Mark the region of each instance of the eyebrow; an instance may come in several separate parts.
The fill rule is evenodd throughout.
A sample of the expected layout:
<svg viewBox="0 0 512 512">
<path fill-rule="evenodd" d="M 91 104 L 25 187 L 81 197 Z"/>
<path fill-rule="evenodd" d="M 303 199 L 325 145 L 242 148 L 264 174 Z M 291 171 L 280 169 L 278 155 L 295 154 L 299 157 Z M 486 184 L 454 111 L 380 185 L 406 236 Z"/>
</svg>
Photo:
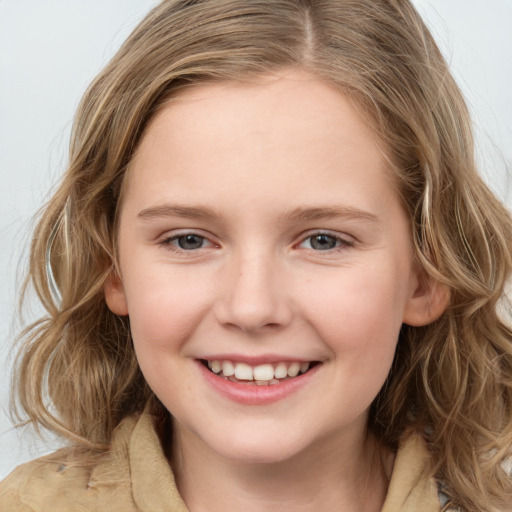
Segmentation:
<svg viewBox="0 0 512 512">
<path fill-rule="evenodd" d="M 175 217 L 179 217 L 193 219 L 214 219 L 220 216 L 213 210 L 207 207 L 193 207 L 181 205 L 169 204 L 163 204 L 143 209 L 136 217 L 146 220 L 150 220 L 156 218 Z"/>
<path fill-rule="evenodd" d="M 298 207 L 284 217 L 291 221 L 310 221 L 341 218 L 353 220 L 360 220 L 374 222 L 378 222 L 378 217 L 370 212 L 354 207 L 342 205 L 333 205 L 335 206 L 315 207 Z M 163 204 L 146 208 L 139 212 L 137 217 L 143 220 L 149 220 L 157 218 L 178 217 L 192 219 L 216 219 L 221 216 L 218 212 L 208 207 L 198 207 L 175 204 Z"/>
<path fill-rule="evenodd" d="M 376 222 L 378 221 L 378 217 L 372 213 L 355 207 L 341 205 L 339 206 L 313 207 L 299 207 L 292 211 L 288 216 L 289 220 L 300 220 L 298 221 L 333 219 L 340 218 Z"/>
</svg>

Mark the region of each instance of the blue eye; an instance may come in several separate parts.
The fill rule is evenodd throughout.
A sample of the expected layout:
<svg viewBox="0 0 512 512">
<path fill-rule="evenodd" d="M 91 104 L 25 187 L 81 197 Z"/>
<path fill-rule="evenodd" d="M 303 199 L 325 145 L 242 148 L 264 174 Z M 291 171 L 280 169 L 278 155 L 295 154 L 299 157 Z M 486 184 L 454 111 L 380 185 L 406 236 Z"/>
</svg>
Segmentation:
<svg viewBox="0 0 512 512">
<path fill-rule="evenodd" d="M 337 245 L 338 240 L 333 236 L 322 234 L 309 237 L 311 247 L 316 250 L 329 250 L 335 248 Z"/>
<path fill-rule="evenodd" d="M 205 247 L 207 241 L 204 237 L 194 234 L 189 233 L 189 234 L 178 235 L 166 240 L 166 243 L 174 246 L 182 250 L 187 251 L 191 251 L 199 249 Z"/>
<path fill-rule="evenodd" d="M 314 250 L 315 251 L 327 251 L 335 249 L 342 247 L 349 247 L 353 245 L 352 242 L 341 237 L 325 233 L 316 233 L 316 234 L 306 237 L 300 245 L 305 248 Z"/>
</svg>

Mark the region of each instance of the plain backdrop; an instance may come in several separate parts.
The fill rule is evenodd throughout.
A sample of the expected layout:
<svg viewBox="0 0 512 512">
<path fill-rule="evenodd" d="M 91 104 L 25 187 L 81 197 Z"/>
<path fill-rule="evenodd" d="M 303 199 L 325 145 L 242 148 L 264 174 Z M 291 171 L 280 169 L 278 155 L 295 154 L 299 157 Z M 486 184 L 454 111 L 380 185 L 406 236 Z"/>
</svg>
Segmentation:
<svg viewBox="0 0 512 512">
<path fill-rule="evenodd" d="M 39 441 L 32 430 L 14 430 L 8 415 L 8 398 L 13 339 L 20 326 L 14 318 L 20 284 L 19 271 L 25 267 L 28 238 L 33 216 L 48 197 L 65 167 L 70 126 L 77 104 L 87 85 L 120 45 L 136 24 L 158 0 L 0 0 L 0 346 L 0 480 L 16 465 L 58 447 L 58 441 L 49 437 L 44 441 Z M 468 100 L 474 121 L 482 173 L 495 192 L 508 206 L 512 208 L 512 30 L 512 0 L 414 0 L 416 5 L 431 28 Z M 39 311 L 35 301 L 32 310 L 25 315 L 32 320 Z"/>
</svg>

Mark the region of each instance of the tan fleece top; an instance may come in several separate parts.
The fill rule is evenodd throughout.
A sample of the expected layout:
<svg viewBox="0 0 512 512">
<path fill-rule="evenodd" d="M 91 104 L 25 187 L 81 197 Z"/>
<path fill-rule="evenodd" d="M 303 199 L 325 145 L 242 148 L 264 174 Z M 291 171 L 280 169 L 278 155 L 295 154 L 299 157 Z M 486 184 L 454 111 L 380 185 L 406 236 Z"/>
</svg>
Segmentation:
<svg viewBox="0 0 512 512">
<path fill-rule="evenodd" d="M 93 467 L 66 465 L 66 460 L 70 461 L 71 453 L 70 449 L 63 449 L 18 467 L 0 484 L 0 512 L 189 512 L 177 490 L 173 474 L 163 452 L 150 415 L 143 414 L 139 417 L 131 417 L 124 420 L 115 431 L 111 451 L 101 457 Z M 382 512 L 437 512 L 441 510 L 436 483 L 425 475 L 427 453 L 422 438 L 418 435 L 412 435 L 403 443 L 398 452 L 388 493 Z"/>
</svg>

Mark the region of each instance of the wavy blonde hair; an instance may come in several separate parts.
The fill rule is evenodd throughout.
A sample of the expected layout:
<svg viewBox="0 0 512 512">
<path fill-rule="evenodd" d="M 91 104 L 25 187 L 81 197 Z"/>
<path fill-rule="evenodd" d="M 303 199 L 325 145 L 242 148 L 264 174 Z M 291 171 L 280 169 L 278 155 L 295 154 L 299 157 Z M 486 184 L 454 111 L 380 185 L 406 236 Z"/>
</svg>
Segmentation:
<svg viewBox="0 0 512 512">
<path fill-rule="evenodd" d="M 496 313 L 512 268 L 512 226 L 509 214 L 476 173 L 471 128 L 466 105 L 429 31 L 407 0 L 171 0 L 162 2 L 148 14 L 85 93 L 74 122 L 68 168 L 59 188 L 44 210 L 32 242 L 29 278 L 48 314 L 22 332 L 14 391 L 18 413 L 36 425 L 51 429 L 80 446 L 99 451 L 108 447 L 114 427 L 126 416 L 143 409 L 149 400 L 160 414 L 167 414 L 149 389 L 139 369 L 130 338 L 128 319 L 115 316 L 106 306 L 102 288 L 116 261 L 116 220 L 123 177 L 148 122 L 162 105 L 185 88 L 213 81 L 246 81 L 285 67 L 300 67 L 335 86 L 359 107 L 391 151 L 399 191 L 410 220 L 416 259 L 427 279 L 433 279 L 449 289 L 451 298 L 448 309 L 436 322 L 422 328 L 403 326 L 390 376 L 371 408 L 370 427 L 383 442 L 395 447 L 407 428 L 428 429 L 434 474 L 447 484 L 454 501 L 469 511 L 509 510 L 512 485 L 502 466 L 512 444 L 512 332 Z"/>
</svg>

